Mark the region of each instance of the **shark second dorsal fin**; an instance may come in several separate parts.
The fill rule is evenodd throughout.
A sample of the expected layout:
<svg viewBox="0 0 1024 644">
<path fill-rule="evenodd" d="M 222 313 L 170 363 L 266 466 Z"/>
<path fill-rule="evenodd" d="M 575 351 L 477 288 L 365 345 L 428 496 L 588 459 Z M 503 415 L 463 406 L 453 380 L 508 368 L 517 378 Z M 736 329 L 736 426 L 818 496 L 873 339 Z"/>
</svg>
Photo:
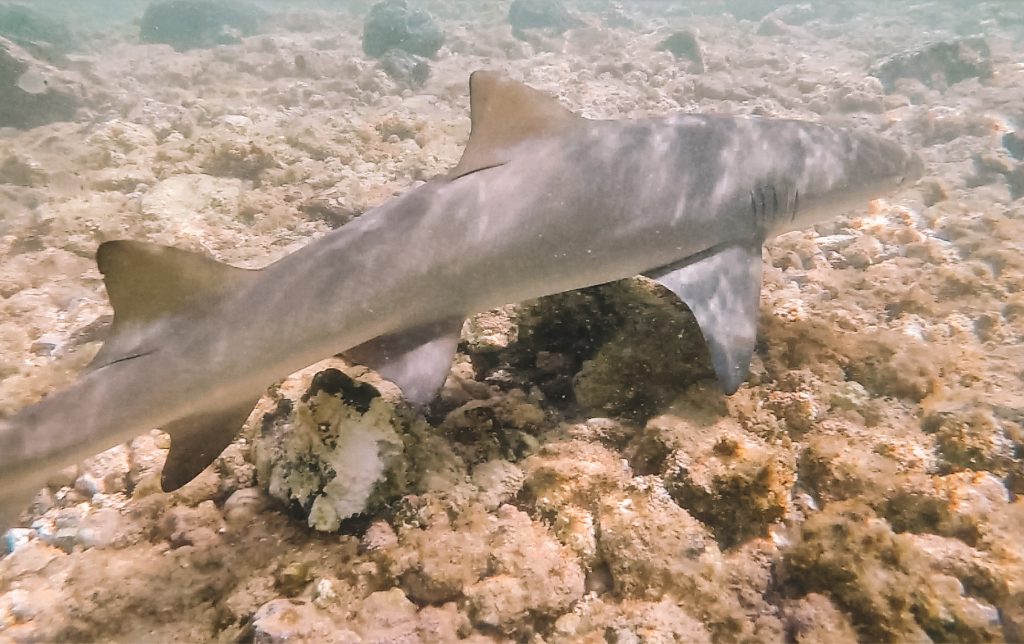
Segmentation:
<svg viewBox="0 0 1024 644">
<path fill-rule="evenodd" d="M 95 256 L 114 311 L 114 319 L 109 336 L 90 367 L 95 368 L 153 349 L 139 346 L 139 336 L 145 326 L 166 316 L 192 309 L 248 282 L 258 272 L 225 265 L 201 254 L 146 242 L 120 240 L 102 243 Z"/>
<path fill-rule="evenodd" d="M 475 171 L 502 164 L 508 161 L 507 151 L 524 140 L 560 135 L 567 130 L 583 126 L 586 120 L 563 106 L 557 99 L 493 71 L 480 70 L 473 73 L 470 78 L 471 134 L 460 161 L 447 177 L 452 180 Z"/>
</svg>

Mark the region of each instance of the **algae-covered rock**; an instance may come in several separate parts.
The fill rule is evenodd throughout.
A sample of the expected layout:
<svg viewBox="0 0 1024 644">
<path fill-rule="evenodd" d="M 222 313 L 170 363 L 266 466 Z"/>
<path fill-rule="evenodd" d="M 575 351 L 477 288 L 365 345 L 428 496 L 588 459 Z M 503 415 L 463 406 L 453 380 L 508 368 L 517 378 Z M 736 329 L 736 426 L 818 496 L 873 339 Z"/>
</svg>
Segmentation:
<svg viewBox="0 0 1024 644">
<path fill-rule="evenodd" d="M 432 513 L 425 527 L 402 527 L 399 531 L 399 545 L 391 552 L 392 564 L 391 574 L 398 576 L 407 594 L 418 601 L 436 603 L 463 598 L 474 622 L 511 634 L 528 627 L 532 620 L 562 613 L 584 594 L 584 574 L 574 556 L 539 524 L 530 520 L 529 516 L 506 504 L 491 515 L 478 506 L 469 506 L 450 519 L 447 513 Z"/>
<path fill-rule="evenodd" d="M 736 419 L 724 414 L 723 409 L 702 399 L 695 393 L 696 402 L 683 398 L 665 414 L 651 419 L 633 442 L 631 463 L 638 472 L 662 474 L 666 488 L 672 499 L 692 515 L 711 528 L 722 547 L 730 548 L 750 539 L 767 536 L 770 527 L 781 520 L 789 510 L 795 471 L 791 453 L 782 445 L 775 445 L 740 427 Z"/>
<path fill-rule="evenodd" d="M 537 515 L 547 520 L 559 541 L 574 551 L 587 566 L 593 565 L 597 558 L 597 522 L 595 515 L 602 500 L 609 494 L 620 489 L 630 479 L 629 467 L 613 452 L 599 445 L 577 440 L 545 444 L 541 450 L 524 461 L 523 468 L 526 475 L 521 499 L 531 506 Z"/>
<path fill-rule="evenodd" d="M 548 29 L 559 33 L 580 24 L 569 12 L 560 0 L 514 0 L 510 6 L 508 18 L 514 32 L 519 33 L 527 29 Z"/>
<path fill-rule="evenodd" d="M 620 602 L 611 602 L 601 598 L 591 596 L 583 600 L 573 612 L 565 614 L 555 622 L 552 642 L 568 644 L 581 641 L 606 642 L 685 642 L 689 644 L 710 644 L 713 640 L 706 626 L 674 600 L 666 598 L 659 601 L 627 600 Z"/>
<path fill-rule="evenodd" d="M 857 381 L 873 393 L 901 397 L 919 401 L 932 392 L 939 378 L 939 367 L 935 359 L 934 350 L 922 342 L 908 338 L 906 334 L 891 331 L 866 335 L 850 347 L 848 371 L 852 380 Z"/>
<path fill-rule="evenodd" d="M 937 447 L 945 470 L 954 471 L 963 469 L 991 471 L 1003 475 L 1013 465 L 1014 445 L 1000 421 L 992 411 L 980 403 L 934 409 L 922 419 L 922 427 L 924 431 L 935 436 Z"/>
<path fill-rule="evenodd" d="M 798 644 L 813 644 L 827 642 L 834 644 L 856 644 L 858 641 L 856 633 L 845 614 L 837 608 L 827 596 L 816 593 L 811 593 L 798 600 L 783 605 L 783 614 L 793 639 Z"/>
<path fill-rule="evenodd" d="M 689 61 L 691 71 L 702 74 L 705 70 L 705 64 L 703 48 L 695 32 L 685 30 L 675 32 L 668 36 L 658 45 L 658 49 L 668 51 L 677 59 Z"/>
<path fill-rule="evenodd" d="M 611 572 L 615 592 L 623 596 L 643 596 L 648 591 L 686 596 L 703 587 L 712 576 L 720 554 L 717 544 L 708 529 L 685 510 L 674 503 L 662 486 L 652 476 L 633 480 L 624 490 L 603 496 L 598 512 L 598 522 L 600 534 L 600 553 Z"/>
<path fill-rule="evenodd" d="M 932 43 L 910 51 L 895 54 L 876 63 L 869 72 L 881 80 L 886 90 L 890 92 L 894 90 L 898 80 L 906 78 L 915 79 L 931 87 L 942 88 L 970 78 L 988 79 L 993 73 L 990 48 L 983 38 L 974 37 L 949 41 Z"/>
<path fill-rule="evenodd" d="M 577 374 L 574 384 L 576 400 L 587 408 L 613 414 L 636 414 L 642 417 L 652 415 L 676 398 L 687 386 L 713 375 L 704 339 L 691 313 L 676 297 L 646 277 L 613 283 L 603 288 L 602 294 L 619 317 L 611 319 L 615 330 Z"/>
<path fill-rule="evenodd" d="M 767 586 L 756 579 L 768 580 L 767 565 L 762 565 L 755 575 L 754 566 L 741 565 L 737 568 L 723 555 L 710 531 L 689 513 L 674 502 L 656 477 L 634 477 L 623 489 L 604 495 L 597 513 L 598 555 L 611 576 L 614 596 L 621 598 L 655 600 L 668 597 L 686 613 L 700 619 L 716 641 L 740 641 L 770 638 L 761 628 L 763 612 L 756 604 L 739 601 L 742 596 L 759 596 L 765 592 Z M 697 629 L 697 638 L 702 640 L 701 629 Z"/>
<path fill-rule="evenodd" d="M 784 552 L 780 573 L 783 585 L 799 594 L 818 593 L 830 596 L 850 617 L 860 639 L 871 641 L 989 641 L 1002 639 L 1003 633 L 993 611 L 979 610 L 979 599 L 972 596 L 957 578 L 931 569 L 924 555 L 910 537 L 895 533 L 887 522 L 862 503 L 852 501 L 831 504 L 823 511 L 809 517 L 799 528 L 799 541 Z"/>
<path fill-rule="evenodd" d="M 85 96 L 83 85 L 75 80 L 71 75 L 37 59 L 12 41 L 0 37 L 0 126 L 27 129 L 58 121 L 73 120 Z"/>
<path fill-rule="evenodd" d="M 728 548 L 753 538 L 766 537 L 771 526 L 781 521 L 789 509 L 789 498 L 795 477 L 795 469 L 788 451 L 770 445 L 746 432 L 725 430 L 713 439 L 705 437 L 674 451 L 667 460 L 665 475 L 666 488 L 674 500 L 711 528 L 722 546 Z M 659 422 L 667 422 L 663 416 Z"/>
<path fill-rule="evenodd" d="M 286 599 L 275 599 L 260 607 L 252 617 L 253 641 L 263 644 L 281 643 L 295 641 L 329 641 L 342 643 L 347 642 L 355 643 L 361 641 L 358 635 L 350 630 L 339 630 L 329 615 L 309 602 Z"/>
<path fill-rule="evenodd" d="M 75 39 L 66 24 L 28 6 L 16 4 L 0 4 L 0 37 L 7 38 L 29 51 L 35 56 L 52 63 L 59 63 L 64 54 L 75 47 Z"/>
<path fill-rule="evenodd" d="M 799 457 L 798 472 L 801 487 L 822 502 L 858 498 L 871 502 L 884 498 L 900 470 L 899 463 L 888 456 L 856 444 L 841 435 L 819 433 L 809 436 Z"/>
<path fill-rule="evenodd" d="M 140 29 L 140 38 L 143 42 L 168 44 L 178 51 L 200 48 L 208 48 L 225 44 L 237 43 L 241 37 L 253 35 L 258 32 L 263 13 L 255 6 L 227 1 L 197 0 L 161 0 L 148 6 L 142 18 Z"/>
<path fill-rule="evenodd" d="M 430 74 L 430 65 L 428 59 L 407 52 L 400 49 L 394 48 L 383 54 L 380 60 L 380 66 L 391 78 L 410 87 L 420 87 L 426 82 Z"/>
<path fill-rule="evenodd" d="M 544 409 L 518 389 L 514 389 L 506 393 L 483 400 L 472 400 L 449 412 L 438 429 L 448 438 L 454 451 L 467 463 L 471 465 L 495 459 L 506 459 L 514 462 L 523 458 L 537 448 L 536 435 L 547 418 Z"/>
<path fill-rule="evenodd" d="M 413 55 L 431 58 L 435 55 L 444 43 L 445 37 L 444 32 L 434 19 L 424 10 L 406 0 L 383 0 L 372 7 L 365 21 L 362 45 L 364 53 L 372 57 L 380 57 L 390 50 L 398 49 Z"/>
</svg>

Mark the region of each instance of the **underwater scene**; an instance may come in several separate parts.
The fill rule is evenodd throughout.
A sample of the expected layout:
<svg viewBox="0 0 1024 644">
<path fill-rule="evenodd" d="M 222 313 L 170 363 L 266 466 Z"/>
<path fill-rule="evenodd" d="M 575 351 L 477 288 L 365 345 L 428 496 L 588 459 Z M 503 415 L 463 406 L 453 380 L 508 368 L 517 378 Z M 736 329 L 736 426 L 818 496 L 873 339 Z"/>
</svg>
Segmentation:
<svg viewBox="0 0 1024 644">
<path fill-rule="evenodd" d="M 0 0 L 0 642 L 801 642 L 1024 642 L 1024 1 L 852 0 Z"/>
</svg>

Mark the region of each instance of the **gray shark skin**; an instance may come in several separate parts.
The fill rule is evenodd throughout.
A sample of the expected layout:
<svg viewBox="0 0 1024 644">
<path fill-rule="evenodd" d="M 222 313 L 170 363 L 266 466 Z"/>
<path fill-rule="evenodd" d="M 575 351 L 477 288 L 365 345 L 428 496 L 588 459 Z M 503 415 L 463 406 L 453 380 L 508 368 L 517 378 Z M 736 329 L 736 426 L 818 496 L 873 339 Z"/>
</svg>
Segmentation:
<svg viewBox="0 0 1024 644">
<path fill-rule="evenodd" d="M 428 402 L 445 381 L 465 317 L 496 306 L 646 273 L 679 296 L 695 312 L 724 392 L 731 395 L 745 378 L 754 347 L 761 280 L 761 248 L 766 238 L 820 221 L 894 191 L 922 174 L 920 158 L 873 134 L 796 121 L 685 114 L 639 120 L 592 121 L 577 116 L 546 95 L 492 72 L 475 72 L 470 81 L 472 132 L 461 161 L 450 174 L 419 186 L 372 209 L 354 221 L 259 271 L 235 269 L 194 253 L 137 242 L 107 242 L 96 253 L 116 315 L 110 336 L 88 371 L 74 384 L 0 422 L 0 528 L 10 525 L 51 473 L 158 426 L 173 440 L 161 482 L 166 491 L 182 486 L 211 463 L 233 438 L 267 385 L 339 351 L 393 379 L 412 402 Z"/>
</svg>

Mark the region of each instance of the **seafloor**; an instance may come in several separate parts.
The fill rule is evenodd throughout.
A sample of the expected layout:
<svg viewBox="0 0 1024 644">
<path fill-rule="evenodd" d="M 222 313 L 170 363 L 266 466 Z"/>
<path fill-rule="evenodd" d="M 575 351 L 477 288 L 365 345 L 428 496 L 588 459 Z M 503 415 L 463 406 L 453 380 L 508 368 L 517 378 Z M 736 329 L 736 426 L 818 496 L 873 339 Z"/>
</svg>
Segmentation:
<svg viewBox="0 0 1024 644">
<path fill-rule="evenodd" d="M 424 1 L 448 35 L 425 84 L 415 88 L 391 78 L 359 46 L 368 3 L 270 10 L 269 28 L 238 43 L 177 53 L 165 45 L 139 45 L 137 21 L 83 29 L 81 46 L 59 63 L 81 83 L 85 105 L 74 121 L 0 132 L 0 416 L 72 381 L 98 348 L 111 316 L 93 254 L 102 240 L 131 237 L 198 250 L 245 268 L 268 264 L 390 196 L 453 166 L 469 132 L 467 74 L 477 68 L 502 69 L 590 117 L 623 118 L 686 111 L 756 114 L 869 126 L 920 151 L 928 170 L 917 187 L 830 224 L 773 240 L 767 247 L 758 347 L 748 384 L 730 398 L 717 392 L 693 318 L 649 282 L 633 280 L 507 307 L 470 320 L 446 390 L 424 416 L 405 406 L 390 385 L 341 361 L 309 370 L 268 391 L 237 442 L 208 471 L 176 494 L 160 494 L 156 482 L 167 443 L 156 431 L 57 476 L 37 500 L 0 564 L 0 641 L 480 641 L 587 642 L 1024 640 L 1024 198 L 1024 169 L 1008 134 L 1024 121 L 1024 17 L 1015 2 L 812 3 L 763 20 L 739 20 L 718 3 L 590 2 L 570 6 L 582 23 L 566 32 L 511 34 L 505 2 Z M 986 37 L 988 71 L 955 83 L 929 75 L 885 85 L 866 70 L 886 55 L 975 33 Z M 657 45 L 682 28 L 696 35 L 704 61 L 683 61 Z"/>
</svg>

